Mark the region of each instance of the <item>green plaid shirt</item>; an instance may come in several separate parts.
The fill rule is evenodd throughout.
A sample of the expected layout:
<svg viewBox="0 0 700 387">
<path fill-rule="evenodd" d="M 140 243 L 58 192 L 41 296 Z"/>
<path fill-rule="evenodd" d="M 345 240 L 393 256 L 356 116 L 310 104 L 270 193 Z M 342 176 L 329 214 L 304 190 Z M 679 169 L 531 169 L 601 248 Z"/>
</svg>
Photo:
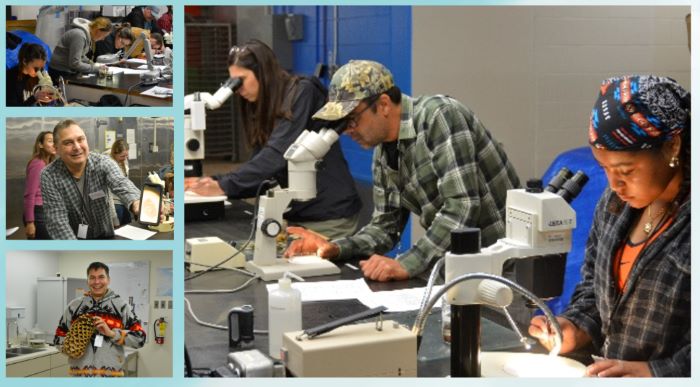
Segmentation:
<svg viewBox="0 0 700 387">
<path fill-rule="evenodd" d="M 401 104 L 401 120 L 398 145 L 399 159 L 399 171 L 393 170 L 389 165 L 382 146 L 375 147 L 373 159 L 374 211 L 371 221 L 355 235 L 334 241 L 340 248 L 340 259 L 386 253 L 396 244 L 407 221 L 409 211 L 417 215 L 426 232 L 409 250 L 396 258 L 412 277 L 417 275 L 429 268 L 434 260 L 444 255 L 450 244 L 450 231 L 462 227 L 477 227 L 481 229 L 482 246 L 491 245 L 505 234 L 504 215 L 507 190 L 520 187 L 519 179 L 501 146 L 467 107 L 448 96 L 410 97 L 403 94 Z"/>
</svg>

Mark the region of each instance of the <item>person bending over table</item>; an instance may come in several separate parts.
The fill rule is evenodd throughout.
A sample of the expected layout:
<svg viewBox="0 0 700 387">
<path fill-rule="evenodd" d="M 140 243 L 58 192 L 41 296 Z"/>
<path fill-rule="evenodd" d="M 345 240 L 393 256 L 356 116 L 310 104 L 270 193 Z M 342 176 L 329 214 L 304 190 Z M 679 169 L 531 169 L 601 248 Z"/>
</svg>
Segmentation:
<svg viewBox="0 0 700 387">
<path fill-rule="evenodd" d="M 690 130 L 690 94 L 671 78 L 632 75 L 608 79 L 602 85 L 591 115 L 588 135 L 594 156 L 606 173 L 609 185 L 598 203 L 587 243 L 581 278 L 568 307 L 558 319 L 563 335 L 562 354 L 591 344 L 602 359 L 587 367 L 587 375 L 601 377 L 624 376 L 640 377 L 657 376 L 689 377 L 691 360 L 691 297 Z M 529 333 L 551 349 L 551 334 L 543 317 L 539 316 L 532 319 Z"/>
<path fill-rule="evenodd" d="M 348 122 L 346 133 L 364 148 L 374 147 L 373 163 L 374 211 L 370 223 L 352 236 L 328 242 L 300 228 L 289 228 L 289 234 L 299 236 L 285 252 L 286 256 L 313 253 L 325 258 L 338 259 L 365 256 L 370 258 L 359 263 L 366 278 L 379 281 L 402 280 L 416 276 L 429 269 L 438 258 L 443 256 L 450 243 L 450 231 L 463 227 L 477 227 L 481 229 L 482 246 L 489 246 L 505 235 L 504 215 L 507 190 L 519 187 L 519 179 L 501 146 L 470 110 L 458 101 L 444 95 L 412 97 L 403 94 L 394 83 L 391 73 L 380 63 L 356 59 L 341 67 L 333 76 L 330 86 L 330 101 L 312 117 L 332 121 L 344 119 Z M 398 241 L 410 213 L 416 214 L 427 232 L 411 248 L 394 259 L 384 256 Z"/>
</svg>

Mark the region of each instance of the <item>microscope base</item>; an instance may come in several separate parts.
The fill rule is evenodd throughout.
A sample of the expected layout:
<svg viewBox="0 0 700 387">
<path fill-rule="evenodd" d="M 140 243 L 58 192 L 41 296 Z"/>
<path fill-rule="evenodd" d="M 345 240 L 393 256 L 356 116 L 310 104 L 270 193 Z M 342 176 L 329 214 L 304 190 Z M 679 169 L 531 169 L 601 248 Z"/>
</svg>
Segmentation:
<svg viewBox="0 0 700 387">
<path fill-rule="evenodd" d="M 297 257 L 290 259 L 276 259 L 275 264 L 265 266 L 259 265 L 252 261 L 246 262 L 246 270 L 250 271 L 257 275 L 264 281 L 272 281 L 281 278 L 285 272 L 290 272 L 303 277 L 319 276 L 336 274 L 340 273 L 340 269 L 334 264 L 328 260 L 317 257 L 306 256 L 304 257 Z"/>
<path fill-rule="evenodd" d="M 568 358 L 557 356 L 551 356 L 547 354 L 536 354 L 525 352 L 481 352 L 481 371 L 483 377 L 560 377 L 584 377 L 586 368 L 582 363 Z"/>
</svg>

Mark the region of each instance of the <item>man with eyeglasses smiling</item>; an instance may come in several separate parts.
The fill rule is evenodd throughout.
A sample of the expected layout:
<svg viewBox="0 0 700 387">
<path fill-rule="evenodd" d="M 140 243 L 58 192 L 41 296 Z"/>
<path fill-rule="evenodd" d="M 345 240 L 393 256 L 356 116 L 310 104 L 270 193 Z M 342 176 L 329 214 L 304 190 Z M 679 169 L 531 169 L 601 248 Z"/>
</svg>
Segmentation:
<svg viewBox="0 0 700 387">
<path fill-rule="evenodd" d="M 364 148 L 373 148 L 374 212 L 370 223 L 352 236 L 328 242 L 301 228 L 290 227 L 287 231 L 300 237 L 286 251 L 285 256 L 314 253 L 328 259 L 344 259 L 356 256 L 370 257 L 360 262 L 364 277 L 378 281 L 403 280 L 425 272 L 449 247 L 451 230 L 461 227 L 481 227 L 482 246 L 489 246 L 505 234 L 504 218 L 506 191 L 520 186 L 517 175 L 501 146 L 469 109 L 456 100 L 444 95 L 412 97 L 403 94 L 394 83 L 391 73 L 380 63 L 363 60 L 353 60 L 336 71 L 330 84 L 329 102 L 312 117 L 330 121 L 347 120 L 346 133 Z M 394 259 L 384 256 L 398 241 L 410 213 L 417 215 L 426 232 L 411 248 Z"/>
</svg>

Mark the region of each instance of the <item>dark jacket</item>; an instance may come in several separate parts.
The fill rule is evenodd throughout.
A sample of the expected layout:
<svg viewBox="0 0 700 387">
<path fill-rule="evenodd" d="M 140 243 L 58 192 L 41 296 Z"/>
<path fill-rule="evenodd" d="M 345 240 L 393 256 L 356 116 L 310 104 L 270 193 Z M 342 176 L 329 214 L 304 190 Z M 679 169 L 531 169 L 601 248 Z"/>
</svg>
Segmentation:
<svg viewBox="0 0 700 387">
<path fill-rule="evenodd" d="M 23 74 L 22 75 L 19 69 L 19 66 L 12 67 L 6 71 L 6 106 L 32 106 L 36 101 L 34 97 L 31 93 L 33 86 L 37 83 L 34 79 Z"/>
<path fill-rule="evenodd" d="M 116 31 L 114 31 L 102 40 L 96 42 L 94 51 L 91 57 L 95 62 L 100 55 L 113 54 L 119 51 L 115 46 L 115 37 Z"/>
<path fill-rule="evenodd" d="M 134 7 L 124 20 L 124 21 L 129 23 L 133 27 L 145 28 L 146 24 L 145 18 L 143 14 L 142 7 Z M 162 33 L 161 29 L 157 25 L 157 20 L 155 18 L 151 21 L 150 32 Z"/>
<path fill-rule="evenodd" d="M 321 130 L 321 123 L 311 119 L 312 115 L 324 105 L 326 97 L 325 89 L 316 78 L 302 78 L 288 92 L 287 98 L 293 98 L 291 106 L 292 119 L 278 119 L 267 143 L 259 149 L 255 150 L 251 159 L 240 167 L 237 171 L 215 177 L 229 198 L 243 198 L 254 197 L 261 182 L 274 177 L 283 188 L 288 186 L 287 162 L 283 155 L 304 129 Z M 357 213 L 362 205 L 340 147 L 337 141 L 324 158 L 325 167 L 317 172 L 317 197 L 307 202 L 292 201 L 291 209 L 284 216 L 289 221 L 319 221 L 349 217 Z M 286 102 L 282 105 L 290 106 Z"/>
</svg>

